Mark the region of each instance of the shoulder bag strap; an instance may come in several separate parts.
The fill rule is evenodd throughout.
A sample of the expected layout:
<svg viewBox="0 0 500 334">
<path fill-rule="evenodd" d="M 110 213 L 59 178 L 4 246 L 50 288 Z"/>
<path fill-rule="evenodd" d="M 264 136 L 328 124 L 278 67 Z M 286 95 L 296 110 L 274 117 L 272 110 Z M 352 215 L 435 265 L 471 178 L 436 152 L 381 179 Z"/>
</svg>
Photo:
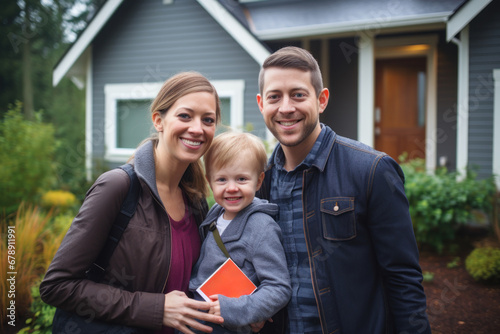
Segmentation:
<svg viewBox="0 0 500 334">
<path fill-rule="evenodd" d="M 126 164 L 119 167 L 127 173 L 130 179 L 130 186 L 128 192 L 119 212 L 113 224 L 106 243 L 96 260 L 86 272 L 87 278 L 98 283 L 104 277 L 105 271 L 110 259 L 130 220 L 135 213 L 141 190 L 140 183 L 132 165 Z"/>
<path fill-rule="evenodd" d="M 216 222 L 215 221 L 210 224 L 209 230 L 212 231 L 215 240 L 217 244 L 221 250 L 225 255 L 228 258 L 230 258 L 230 256 L 223 242 L 222 241 L 216 225 Z"/>
</svg>

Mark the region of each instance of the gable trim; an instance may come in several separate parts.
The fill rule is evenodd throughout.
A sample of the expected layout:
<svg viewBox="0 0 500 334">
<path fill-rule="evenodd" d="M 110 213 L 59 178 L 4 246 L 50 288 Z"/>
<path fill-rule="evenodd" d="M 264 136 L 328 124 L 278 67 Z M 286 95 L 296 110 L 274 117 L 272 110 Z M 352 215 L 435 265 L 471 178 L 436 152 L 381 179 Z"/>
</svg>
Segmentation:
<svg viewBox="0 0 500 334">
<path fill-rule="evenodd" d="M 452 40 L 463 28 L 469 24 L 471 20 L 479 14 L 492 0 L 470 0 L 462 7 L 452 16 L 448 22 L 446 27 L 447 39 L 448 42 Z"/>
<path fill-rule="evenodd" d="M 270 53 L 255 36 L 254 36 L 221 5 L 215 0 L 196 0 L 226 31 L 259 65 L 262 65 L 264 61 L 270 54 Z"/>
<path fill-rule="evenodd" d="M 94 38 L 113 14 L 123 1 L 124 0 L 109 0 L 104 4 L 95 17 L 89 24 L 82 34 L 73 45 L 72 45 L 67 53 L 57 65 L 53 72 L 53 86 L 56 86 L 60 81 L 68 72 L 78 59 L 84 52 L 91 43 Z"/>
</svg>

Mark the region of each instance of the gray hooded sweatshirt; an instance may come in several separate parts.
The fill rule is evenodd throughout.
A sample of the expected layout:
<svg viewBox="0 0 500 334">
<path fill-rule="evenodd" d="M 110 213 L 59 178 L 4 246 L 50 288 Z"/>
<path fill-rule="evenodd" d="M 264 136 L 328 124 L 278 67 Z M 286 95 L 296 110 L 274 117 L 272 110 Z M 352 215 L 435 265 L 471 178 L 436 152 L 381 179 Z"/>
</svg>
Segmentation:
<svg viewBox="0 0 500 334">
<path fill-rule="evenodd" d="M 253 294 L 234 298 L 230 298 L 219 295 L 221 315 L 224 319 L 223 326 L 205 323 L 214 328 L 213 333 L 251 333 L 250 324 L 259 322 L 270 318 L 288 303 L 291 295 L 291 289 L 285 254 L 281 241 L 281 230 L 273 218 L 278 212 L 278 205 L 254 197 L 253 202 L 239 213 L 226 228 L 221 238 L 231 258 L 254 283 L 258 288 Z M 200 257 L 193 270 L 189 288 L 195 295 L 196 299 L 203 300 L 195 291 L 227 258 L 217 245 L 212 232 L 207 227 L 225 211 L 220 205 L 214 204 L 200 228 L 201 234 L 206 236 L 201 249 Z"/>
</svg>

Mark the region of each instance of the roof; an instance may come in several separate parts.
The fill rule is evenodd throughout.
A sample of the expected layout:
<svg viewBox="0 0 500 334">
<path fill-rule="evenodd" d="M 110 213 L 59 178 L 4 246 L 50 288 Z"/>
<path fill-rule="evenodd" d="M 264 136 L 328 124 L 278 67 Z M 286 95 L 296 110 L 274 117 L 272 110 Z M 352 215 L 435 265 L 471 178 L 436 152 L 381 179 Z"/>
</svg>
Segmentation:
<svg viewBox="0 0 500 334">
<path fill-rule="evenodd" d="M 53 85 L 56 86 L 65 75 L 73 74 L 76 81 L 80 82 L 79 86 L 82 86 L 81 79 L 76 79 L 78 75 L 84 76 L 86 64 L 84 57 L 90 47 L 93 40 L 123 2 L 123 0 L 107 0 L 96 14 L 89 24 L 60 60 L 57 64 L 53 72 Z M 262 64 L 264 60 L 270 52 L 238 19 L 216 0 L 196 0 L 240 45 L 257 63 Z"/>
<path fill-rule="evenodd" d="M 407 0 L 403 1 L 389 0 L 316 0 L 312 1 L 294 0 L 263 0 L 265 1 L 244 2 L 240 5 L 245 7 L 247 14 L 247 22 L 256 36 L 264 40 L 306 36 L 311 35 L 356 32 L 367 29 L 374 30 L 385 28 L 436 23 L 440 23 L 444 26 L 449 17 L 455 13 L 467 0 Z"/>
<path fill-rule="evenodd" d="M 336 36 L 354 35 L 362 33 L 379 33 L 384 30 L 420 29 L 447 28 L 447 41 L 452 39 L 481 11 L 493 0 L 490 0 L 330 0 L 196 0 L 260 65 L 269 54 L 269 50 L 261 41 L 323 35 Z M 53 84 L 57 85 L 62 78 L 69 74 L 83 74 L 85 66 L 84 56 L 90 47 L 94 38 L 124 0 L 108 0 L 56 66 L 53 72 Z"/>
</svg>

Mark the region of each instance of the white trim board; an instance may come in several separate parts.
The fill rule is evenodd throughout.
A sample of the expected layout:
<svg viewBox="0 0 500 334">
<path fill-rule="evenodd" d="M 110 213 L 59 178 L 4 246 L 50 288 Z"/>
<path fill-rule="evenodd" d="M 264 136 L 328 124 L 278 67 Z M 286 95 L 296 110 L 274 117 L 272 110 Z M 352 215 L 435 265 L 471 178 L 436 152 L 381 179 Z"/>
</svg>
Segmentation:
<svg viewBox="0 0 500 334">
<path fill-rule="evenodd" d="M 467 26 L 460 31 L 460 41 L 453 37 L 452 41 L 458 46 L 458 66 L 457 99 L 457 119 L 456 168 L 459 173 L 458 179 L 465 178 L 468 162 L 469 124 L 469 27 Z"/>
<path fill-rule="evenodd" d="M 53 86 L 57 85 L 63 77 L 67 74 L 90 45 L 92 41 L 121 4 L 124 0 L 108 0 L 89 24 L 80 36 L 63 57 L 54 69 L 52 78 Z M 222 6 L 215 0 L 196 0 L 225 30 L 260 66 L 270 53 L 255 36 L 254 36 L 243 26 Z"/>
<path fill-rule="evenodd" d="M 57 65 L 53 72 L 53 86 L 57 86 L 60 81 L 68 72 L 78 59 L 84 52 L 97 34 L 124 0 L 108 0 L 99 11 L 94 19 L 89 24 L 82 34 L 72 46 Z"/>
<path fill-rule="evenodd" d="M 500 189 L 500 69 L 493 69 L 494 87 L 494 113 L 493 144 L 493 168 L 492 172 L 495 178 L 497 189 Z"/>
<path fill-rule="evenodd" d="M 260 65 L 262 65 L 264 61 L 271 53 L 239 22 L 235 19 L 233 15 L 226 10 L 222 5 L 215 0 L 197 0 L 198 3 L 212 16 L 241 47 Z"/>
<path fill-rule="evenodd" d="M 245 80 L 216 80 L 211 82 L 214 86 L 220 98 L 230 98 L 230 128 L 237 130 L 243 130 L 244 122 L 244 96 Z"/>
<path fill-rule="evenodd" d="M 450 41 L 471 22 L 473 18 L 477 16 L 492 0 L 470 0 L 465 3 L 465 5 L 458 10 L 448 21 L 446 27 L 447 41 Z"/>
<path fill-rule="evenodd" d="M 85 161 L 86 177 L 87 181 L 91 181 L 92 177 L 92 166 L 93 144 L 93 93 L 92 56 L 91 58 L 92 50 L 92 45 L 85 51 L 88 52 L 86 70 L 86 80 L 85 103 Z"/>
</svg>

